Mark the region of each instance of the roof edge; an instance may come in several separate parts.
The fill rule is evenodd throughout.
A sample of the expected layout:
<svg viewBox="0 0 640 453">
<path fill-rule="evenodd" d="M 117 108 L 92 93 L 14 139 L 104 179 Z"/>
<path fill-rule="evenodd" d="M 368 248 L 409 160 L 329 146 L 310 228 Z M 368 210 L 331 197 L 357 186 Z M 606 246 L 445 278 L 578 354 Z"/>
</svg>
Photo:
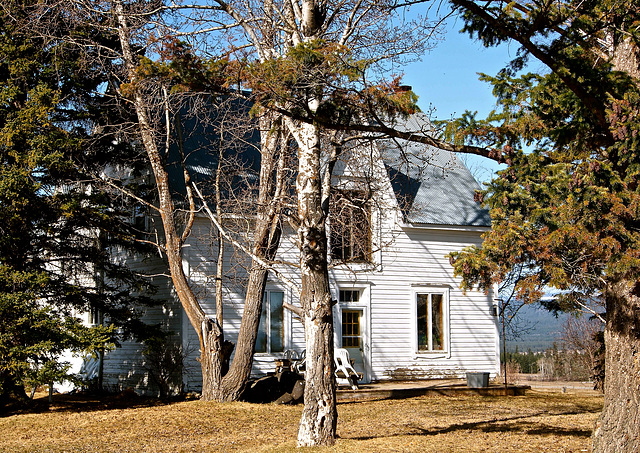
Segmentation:
<svg viewBox="0 0 640 453">
<path fill-rule="evenodd" d="M 457 225 L 435 224 L 424 224 L 414 223 L 400 222 L 399 227 L 404 230 L 435 230 L 456 231 L 479 232 L 485 232 L 489 231 L 492 227 L 483 225 L 482 226 L 470 225 Z"/>
</svg>

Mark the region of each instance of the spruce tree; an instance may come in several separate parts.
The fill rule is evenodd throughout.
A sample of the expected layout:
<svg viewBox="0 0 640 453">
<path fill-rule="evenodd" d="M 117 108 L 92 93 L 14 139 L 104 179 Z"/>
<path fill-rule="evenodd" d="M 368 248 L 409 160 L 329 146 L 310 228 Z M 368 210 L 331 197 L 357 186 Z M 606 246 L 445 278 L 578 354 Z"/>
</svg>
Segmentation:
<svg viewBox="0 0 640 453">
<path fill-rule="evenodd" d="M 145 335 L 145 330 L 133 309 L 131 293 L 148 286 L 127 269 L 113 264 L 110 254 L 119 248 L 132 245 L 133 232 L 124 220 L 121 201 L 114 194 L 100 188 L 92 178 L 127 152 L 126 146 L 119 148 L 121 155 L 117 157 L 112 140 L 94 141 L 91 134 L 101 121 L 106 121 L 110 110 L 103 92 L 108 83 L 101 68 L 91 66 L 56 36 L 38 37 L 20 23 L 28 14 L 29 2 L 11 1 L 0 10 L 0 320 L 0 403 L 25 398 L 25 387 L 51 383 L 71 377 L 61 356 L 64 351 L 83 353 L 99 351 L 116 343 L 115 326 L 122 335 Z M 92 327 L 85 318 L 90 311 L 103 321 Z M 138 298 L 139 304 L 148 302 L 147 298 Z M 61 26 L 56 33 L 65 34 Z"/>
<path fill-rule="evenodd" d="M 596 299 L 606 308 L 606 356 L 605 407 L 594 432 L 594 451 L 639 451 L 640 364 L 636 358 L 640 343 L 640 196 L 639 187 L 640 169 L 639 124 L 640 106 L 640 37 L 638 30 L 640 11 L 637 2 L 600 0 L 589 2 L 476 2 L 468 0 L 451 1 L 464 14 L 465 30 L 489 47 L 507 41 L 520 45 L 516 59 L 495 77 L 483 76 L 493 85 L 500 109 L 484 121 L 468 115 L 450 125 L 450 135 L 493 148 L 507 166 L 480 196 L 491 210 L 493 226 L 481 247 L 452 256 L 457 274 L 463 276 L 466 287 L 478 285 L 486 288 L 504 279 L 515 266 L 525 271 L 516 288 L 521 299 L 534 302 L 552 287 L 560 294 L 548 308 L 569 310 L 591 307 Z M 521 74 L 527 63 L 544 63 L 548 69 L 535 73 Z"/>
</svg>

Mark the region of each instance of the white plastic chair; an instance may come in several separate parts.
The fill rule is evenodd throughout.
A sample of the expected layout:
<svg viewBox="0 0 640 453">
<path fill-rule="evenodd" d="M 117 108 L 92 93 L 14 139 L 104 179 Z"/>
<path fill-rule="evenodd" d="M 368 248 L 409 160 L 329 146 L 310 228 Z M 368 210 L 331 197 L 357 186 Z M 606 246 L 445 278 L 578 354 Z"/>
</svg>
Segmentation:
<svg viewBox="0 0 640 453">
<path fill-rule="evenodd" d="M 336 377 L 338 381 L 342 380 L 346 380 L 348 384 L 354 390 L 358 389 L 357 381 L 361 378 L 351 364 L 348 351 L 343 348 L 336 348 L 334 351 L 335 371 Z"/>
</svg>

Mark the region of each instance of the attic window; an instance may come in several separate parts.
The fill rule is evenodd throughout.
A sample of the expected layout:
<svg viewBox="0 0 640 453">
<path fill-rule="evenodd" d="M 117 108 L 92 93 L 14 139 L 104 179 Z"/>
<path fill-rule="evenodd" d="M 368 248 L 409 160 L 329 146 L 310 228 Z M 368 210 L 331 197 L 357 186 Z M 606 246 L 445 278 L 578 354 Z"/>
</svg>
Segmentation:
<svg viewBox="0 0 640 453">
<path fill-rule="evenodd" d="M 336 190 L 333 194 L 330 209 L 330 251 L 332 260 L 340 262 L 371 262 L 371 211 L 369 202 L 364 191 L 350 190 Z"/>
</svg>

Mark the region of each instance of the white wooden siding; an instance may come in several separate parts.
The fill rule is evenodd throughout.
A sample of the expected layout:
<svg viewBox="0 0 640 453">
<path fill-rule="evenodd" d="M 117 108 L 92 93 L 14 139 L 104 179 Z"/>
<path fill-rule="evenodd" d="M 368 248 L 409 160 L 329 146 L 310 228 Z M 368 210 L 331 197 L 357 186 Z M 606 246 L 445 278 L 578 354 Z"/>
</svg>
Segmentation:
<svg viewBox="0 0 640 453">
<path fill-rule="evenodd" d="M 176 298 L 170 279 L 162 275 L 168 273 L 160 257 L 135 258 L 122 256 L 127 260 L 132 269 L 148 275 L 154 275 L 149 279 L 157 287 L 157 291 L 152 297 L 159 302 L 159 306 L 147 307 L 139 307 L 143 312 L 142 320 L 146 323 L 152 325 L 160 325 L 165 331 L 174 333 L 178 339 L 181 332 L 181 307 Z M 134 341 L 130 340 L 122 342 L 120 347 L 105 354 L 103 369 L 103 384 L 107 390 L 118 391 L 131 387 L 142 393 L 155 393 L 156 389 L 149 385 L 148 366 L 142 354 L 143 345 Z"/>
<path fill-rule="evenodd" d="M 459 288 L 459 280 L 454 278 L 447 254 L 481 242 L 480 231 L 465 231 L 393 227 L 394 216 L 387 216 L 377 235 L 387 246 L 382 250 L 375 270 L 360 271 L 340 266 L 331 269 L 332 289 L 337 300 L 337 288 L 349 282 L 356 288 L 369 287 L 370 344 L 370 372 L 372 380 L 405 379 L 462 376 L 468 371 L 486 371 L 494 374 L 498 371 L 497 332 L 496 318 L 491 316 L 492 296 L 474 291 L 464 294 Z M 428 284 L 446 286 L 449 290 L 449 349 L 445 355 L 432 356 L 414 352 L 415 316 L 413 295 L 416 288 L 429 289 Z M 201 299 L 208 315 L 215 316 L 215 251 L 211 245 L 208 220 L 199 217 L 184 253 L 185 268 L 196 293 Z M 166 327 L 183 335 L 183 344 L 193 349 L 188 364 L 188 372 L 184 380 L 188 390 L 199 390 L 201 383 L 197 334 L 187 320 L 171 288 L 170 281 L 165 279 L 156 297 L 166 302 L 163 307 L 146 310 L 145 319 L 148 323 L 164 322 Z M 247 261 L 241 261 L 228 245 L 228 259 L 225 263 L 223 275 L 236 277 L 237 281 L 225 280 L 224 307 L 224 337 L 235 344 L 242 314 Z M 105 380 L 117 377 L 120 387 L 132 386 L 139 387 L 145 384 L 144 364 L 140 354 L 141 346 L 134 343 L 125 343 L 122 348 L 110 353 L 105 363 Z M 289 314 L 286 319 L 290 334 L 285 343 L 300 352 L 305 348 L 304 331 L 302 323 Z M 255 354 L 253 371 L 257 376 L 274 370 L 274 359 L 282 354 Z M 284 261 L 297 262 L 297 253 L 289 238 L 284 236 L 280 256 Z M 299 305 L 295 292 L 271 277 L 267 287 L 283 289 L 288 302 Z M 164 272 L 160 260 L 136 264 L 147 272 Z M 282 272 L 299 285 L 299 278 L 294 269 L 281 268 Z"/>
</svg>

